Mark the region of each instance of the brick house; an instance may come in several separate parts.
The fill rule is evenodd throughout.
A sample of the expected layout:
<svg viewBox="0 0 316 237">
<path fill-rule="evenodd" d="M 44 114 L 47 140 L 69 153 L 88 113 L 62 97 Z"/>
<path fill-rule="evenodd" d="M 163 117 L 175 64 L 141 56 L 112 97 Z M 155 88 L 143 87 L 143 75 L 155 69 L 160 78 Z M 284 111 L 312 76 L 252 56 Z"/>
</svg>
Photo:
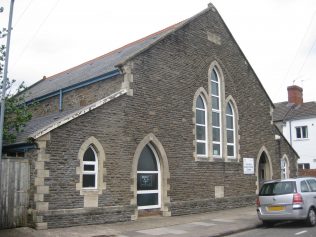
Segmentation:
<svg viewBox="0 0 316 237">
<path fill-rule="evenodd" d="M 273 123 L 272 114 L 274 106 L 255 73 L 214 6 L 210 4 L 208 8 L 191 18 L 90 61 L 48 78 L 44 78 L 29 88 L 26 93 L 28 102 L 38 101 L 33 118 L 18 137 L 16 143 L 3 147 L 6 154 L 23 153 L 30 161 L 30 170 L 29 223 L 37 229 L 133 220 L 142 215 L 159 214 L 163 216 L 188 214 L 249 205 L 254 203 L 256 192 L 261 181 L 266 179 L 281 178 L 281 159 L 285 159 L 288 164 L 287 175 L 296 176 L 298 156 Z M 254 174 L 244 174 L 243 158 L 251 158 L 254 162 Z"/>
</svg>

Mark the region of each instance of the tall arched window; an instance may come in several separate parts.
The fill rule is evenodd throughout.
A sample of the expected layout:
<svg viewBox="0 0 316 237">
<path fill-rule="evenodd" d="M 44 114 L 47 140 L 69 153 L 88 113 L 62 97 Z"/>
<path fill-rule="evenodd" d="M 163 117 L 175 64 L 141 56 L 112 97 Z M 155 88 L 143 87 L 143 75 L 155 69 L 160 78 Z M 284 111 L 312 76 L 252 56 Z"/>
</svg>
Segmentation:
<svg viewBox="0 0 316 237">
<path fill-rule="evenodd" d="M 235 116 L 233 108 L 230 102 L 227 103 L 226 112 L 226 125 L 227 143 L 227 157 L 230 158 L 236 158 L 236 140 L 235 121 Z"/>
<path fill-rule="evenodd" d="M 217 71 L 216 71 L 214 67 L 211 72 L 211 90 L 212 110 L 212 128 L 213 138 L 212 136 L 213 153 L 214 157 L 221 157 L 221 140 L 222 142 L 221 133 L 221 101 L 220 86 L 221 88 L 220 81 Z"/>
<path fill-rule="evenodd" d="M 285 154 L 284 156 L 281 160 L 281 179 L 285 179 L 289 178 L 289 165 L 288 160 Z"/>
<path fill-rule="evenodd" d="M 208 153 L 207 144 L 207 117 L 207 107 L 204 99 L 202 96 L 198 96 L 196 102 L 196 136 L 197 144 L 196 148 L 197 156 L 203 157 L 207 157 Z"/>
<path fill-rule="evenodd" d="M 98 168 L 98 161 L 96 153 L 92 145 L 91 147 L 91 144 L 85 152 L 83 158 L 83 163 L 82 182 L 82 187 L 86 189 L 96 189 L 98 185 L 97 186 Z"/>
</svg>

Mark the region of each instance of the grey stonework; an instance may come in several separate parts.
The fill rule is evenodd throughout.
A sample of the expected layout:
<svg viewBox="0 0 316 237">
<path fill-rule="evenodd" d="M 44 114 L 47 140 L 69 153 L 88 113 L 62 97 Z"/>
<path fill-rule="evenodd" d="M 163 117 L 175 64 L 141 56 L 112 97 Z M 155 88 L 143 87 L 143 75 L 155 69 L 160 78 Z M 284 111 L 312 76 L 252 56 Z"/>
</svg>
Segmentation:
<svg viewBox="0 0 316 237">
<path fill-rule="evenodd" d="M 242 158 L 254 158 L 256 162 L 260 149 L 265 146 L 272 160 L 273 178 L 280 178 L 280 160 L 285 153 L 290 161 L 291 176 L 296 176 L 296 154 L 282 136 L 277 142 L 274 135 L 279 133 L 272 124 L 270 110 L 271 102 L 251 67 L 217 12 L 213 10 L 208 10 L 129 61 L 132 78 L 129 85 L 132 93 L 117 98 L 55 129 L 50 132 L 50 139 L 46 144 L 46 151 L 50 159 L 44 163 L 44 168 L 49 171 L 49 177 L 45 177 L 44 185 L 49 187 L 49 193 L 44 194 L 44 202 L 48 202 L 48 211 L 34 212 L 40 218 L 32 220 L 49 228 L 130 220 L 137 218 L 137 207 L 133 202 L 135 195 L 132 170 L 134 154 L 140 142 L 149 134 L 153 134 L 163 147 L 167 158 L 170 176 L 166 180 L 170 188 L 167 193 L 164 204 L 171 215 L 189 214 L 254 204 L 257 180 L 256 175 L 244 175 Z M 208 80 L 209 67 L 216 60 L 224 74 L 225 86 L 225 98 L 232 96 L 236 103 L 239 114 L 239 151 L 241 159 L 225 162 L 220 159 L 213 161 L 196 161 L 193 155 L 195 148 L 193 142 L 195 138 L 193 121 L 194 113 L 192 109 L 194 95 L 201 86 L 208 92 Z M 84 208 L 84 199 L 76 188 L 79 178 L 75 169 L 79 166 L 78 153 L 81 146 L 92 135 L 103 145 L 106 159 L 104 166 L 106 173 L 104 180 L 106 187 L 98 197 L 98 208 Z M 92 85 L 87 90 L 81 89 L 65 97 L 65 108 L 81 105 L 80 98 L 88 98 L 87 103 L 99 99 L 97 95 L 93 97 Z M 97 83 L 99 88 L 106 88 L 110 83 L 112 88 L 120 88 L 124 78 L 119 78 Z M 224 198 L 215 198 L 215 186 L 221 186 L 224 192 Z M 34 199 L 30 198 L 30 208 L 35 210 Z M 32 162 L 38 154 L 33 151 Z M 37 192 L 31 187 L 31 196 Z M 39 108 L 46 107 L 42 103 Z"/>
</svg>

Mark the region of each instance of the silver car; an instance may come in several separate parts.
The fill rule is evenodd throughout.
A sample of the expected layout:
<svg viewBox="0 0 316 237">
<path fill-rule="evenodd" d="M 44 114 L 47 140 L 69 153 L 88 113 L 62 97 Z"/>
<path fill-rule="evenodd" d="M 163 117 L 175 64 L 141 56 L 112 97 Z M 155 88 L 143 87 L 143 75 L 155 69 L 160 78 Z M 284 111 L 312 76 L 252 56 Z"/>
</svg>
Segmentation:
<svg viewBox="0 0 316 237">
<path fill-rule="evenodd" d="M 302 178 L 298 178 L 268 181 L 264 183 L 261 188 L 256 202 L 257 206 L 257 213 L 260 220 L 262 220 L 263 224 L 267 226 L 272 226 L 276 221 L 291 220 L 303 220 L 310 226 L 315 226 L 316 222 L 316 178 L 312 177 L 304 177 Z"/>
</svg>

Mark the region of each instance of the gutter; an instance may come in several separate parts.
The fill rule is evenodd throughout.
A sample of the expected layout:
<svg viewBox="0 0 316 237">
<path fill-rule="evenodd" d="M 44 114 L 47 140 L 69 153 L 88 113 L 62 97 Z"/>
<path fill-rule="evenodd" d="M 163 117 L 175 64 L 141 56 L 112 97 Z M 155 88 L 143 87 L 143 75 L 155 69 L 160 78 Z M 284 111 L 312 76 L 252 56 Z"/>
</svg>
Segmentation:
<svg viewBox="0 0 316 237">
<path fill-rule="evenodd" d="M 30 150 L 38 148 L 36 147 L 38 146 L 34 143 L 16 143 L 18 144 L 4 145 L 3 147 L 3 151 L 4 153 L 9 152 L 26 152 Z"/>
<path fill-rule="evenodd" d="M 38 102 L 45 100 L 52 97 L 59 96 L 59 109 L 61 112 L 62 108 L 62 102 L 63 94 L 89 85 L 97 82 L 113 78 L 114 77 L 121 74 L 120 70 L 118 69 L 116 69 L 96 77 L 90 79 L 85 81 L 80 82 L 64 88 L 54 91 L 42 96 L 37 97 L 26 102 L 26 105 L 30 105 L 31 103 Z"/>
</svg>

